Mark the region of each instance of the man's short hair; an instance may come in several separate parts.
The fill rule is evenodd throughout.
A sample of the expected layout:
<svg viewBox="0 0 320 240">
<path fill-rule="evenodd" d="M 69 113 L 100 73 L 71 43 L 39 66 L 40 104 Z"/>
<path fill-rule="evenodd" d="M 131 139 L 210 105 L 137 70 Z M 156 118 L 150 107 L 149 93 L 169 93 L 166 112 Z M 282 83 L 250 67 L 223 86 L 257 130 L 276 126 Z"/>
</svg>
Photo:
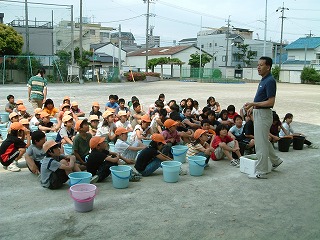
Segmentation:
<svg viewBox="0 0 320 240">
<path fill-rule="evenodd" d="M 270 57 L 262 56 L 262 58 L 261 56 L 259 60 L 265 60 L 265 63 L 268 67 L 269 65 L 271 70 L 273 62 L 272 59 Z"/>
<path fill-rule="evenodd" d="M 10 94 L 10 95 L 7 96 L 7 100 L 11 99 L 9 98 L 14 98 L 14 96 Z"/>
</svg>

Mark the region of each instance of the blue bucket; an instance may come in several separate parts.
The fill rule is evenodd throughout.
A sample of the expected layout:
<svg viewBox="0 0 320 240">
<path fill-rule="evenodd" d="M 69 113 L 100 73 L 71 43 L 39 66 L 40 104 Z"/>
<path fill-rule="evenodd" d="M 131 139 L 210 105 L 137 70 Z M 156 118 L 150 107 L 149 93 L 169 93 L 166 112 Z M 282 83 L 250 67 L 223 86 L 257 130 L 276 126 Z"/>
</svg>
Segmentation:
<svg viewBox="0 0 320 240">
<path fill-rule="evenodd" d="M 1 128 L 0 130 L 2 138 L 2 140 L 5 140 L 7 138 L 8 132 L 8 128 Z"/>
<path fill-rule="evenodd" d="M 4 123 L 9 121 L 9 113 L 7 112 L 1 112 L 0 115 L 0 122 Z"/>
<path fill-rule="evenodd" d="M 64 155 L 72 155 L 73 149 L 72 151 L 72 146 L 74 145 L 68 144 L 64 144 L 63 147 L 64 151 Z"/>
<path fill-rule="evenodd" d="M 54 124 L 58 123 L 58 122 L 56 118 L 50 118 L 50 122 L 54 123 Z"/>
<path fill-rule="evenodd" d="M 34 126 L 30 126 L 30 131 L 33 132 L 38 130 L 38 126 L 32 125 Z"/>
<path fill-rule="evenodd" d="M 206 157 L 202 156 L 190 156 L 189 158 L 188 156 L 189 166 L 189 171 L 191 176 L 201 176 L 203 173 L 205 165 Z"/>
<path fill-rule="evenodd" d="M 46 135 L 46 139 L 47 141 L 51 140 L 55 141 L 57 137 L 57 132 L 51 132 L 44 134 Z"/>
<path fill-rule="evenodd" d="M 112 174 L 112 183 L 114 188 L 120 189 L 127 188 L 129 184 L 129 180 L 131 176 L 132 170 L 133 169 L 129 166 L 121 165 L 123 166 L 114 166 L 110 167 L 110 170 Z"/>
<path fill-rule="evenodd" d="M 176 161 L 181 162 L 181 163 L 185 163 L 186 161 L 186 154 L 188 150 L 188 147 L 184 145 L 175 145 L 177 146 L 172 146 L 171 148 L 171 152 L 173 156 L 175 162 Z"/>
<path fill-rule="evenodd" d="M 7 123 L 0 123 L 0 129 L 7 128 Z"/>
<path fill-rule="evenodd" d="M 182 163 L 177 161 L 163 161 L 161 164 L 163 171 L 163 177 L 164 181 L 170 183 L 174 183 L 179 181 L 179 176 L 180 170 Z"/>
<path fill-rule="evenodd" d="M 88 183 L 89 184 L 91 180 L 92 176 L 92 174 L 88 172 L 73 172 L 68 175 L 68 176 L 70 180 L 69 183 L 70 186 L 72 186 L 76 184 Z"/>
<path fill-rule="evenodd" d="M 142 139 L 142 143 L 146 146 L 148 147 L 152 140 L 146 139 Z"/>
</svg>

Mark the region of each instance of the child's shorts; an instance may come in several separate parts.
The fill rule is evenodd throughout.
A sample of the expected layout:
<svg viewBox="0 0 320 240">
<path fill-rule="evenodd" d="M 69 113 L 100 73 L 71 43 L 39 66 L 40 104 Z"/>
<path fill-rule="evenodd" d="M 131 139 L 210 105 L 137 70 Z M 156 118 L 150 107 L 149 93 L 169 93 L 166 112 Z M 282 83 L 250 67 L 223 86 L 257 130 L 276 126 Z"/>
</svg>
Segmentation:
<svg viewBox="0 0 320 240">
<path fill-rule="evenodd" d="M 217 160 L 223 159 L 225 156 L 225 154 L 222 148 L 221 147 L 217 147 L 215 150 L 215 155 Z M 235 142 L 233 141 L 230 142 L 226 144 L 229 146 L 229 147 L 234 148 L 234 146 Z"/>
<path fill-rule="evenodd" d="M 51 174 L 49 180 L 50 184 L 48 188 L 51 189 L 56 189 L 61 188 L 64 183 L 69 179 L 64 170 L 60 169 L 57 170 Z"/>
</svg>

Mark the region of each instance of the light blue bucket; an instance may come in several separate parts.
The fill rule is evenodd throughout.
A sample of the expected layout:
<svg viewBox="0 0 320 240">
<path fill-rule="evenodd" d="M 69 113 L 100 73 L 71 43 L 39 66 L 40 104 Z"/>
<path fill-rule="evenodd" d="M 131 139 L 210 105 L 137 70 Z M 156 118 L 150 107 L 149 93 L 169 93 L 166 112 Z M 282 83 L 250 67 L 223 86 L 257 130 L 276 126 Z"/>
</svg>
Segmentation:
<svg viewBox="0 0 320 240">
<path fill-rule="evenodd" d="M 50 122 L 54 123 L 54 124 L 58 123 L 58 122 L 56 118 L 50 118 Z"/>
<path fill-rule="evenodd" d="M 163 161 L 161 164 L 163 171 L 163 177 L 164 181 L 170 183 L 174 183 L 179 181 L 179 176 L 180 170 L 182 163 L 177 161 Z"/>
<path fill-rule="evenodd" d="M 9 113 L 5 112 L 1 112 L 0 115 L 0 122 L 4 123 L 9 121 Z"/>
<path fill-rule="evenodd" d="M 47 141 L 51 140 L 55 141 L 57 137 L 57 132 L 50 132 L 45 134 L 46 136 Z"/>
<path fill-rule="evenodd" d="M 8 132 L 8 128 L 1 128 L 0 130 L 2 138 L 2 140 L 5 140 L 7 138 Z"/>
<path fill-rule="evenodd" d="M 173 156 L 175 162 L 176 161 L 181 162 L 181 163 L 185 163 L 186 161 L 186 154 L 188 150 L 188 147 L 184 145 L 175 145 L 177 146 L 172 146 L 171 148 L 171 152 Z"/>
<path fill-rule="evenodd" d="M 206 157 L 202 156 L 190 156 L 189 158 L 188 156 L 189 166 L 189 171 L 191 176 L 199 176 L 203 175 L 205 165 Z"/>
<path fill-rule="evenodd" d="M 152 140 L 146 139 L 142 139 L 142 143 L 146 146 L 148 147 Z"/>
<path fill-rule="evenodd" d="M 129 180 L 131 176 L 132 170 L 133 169 L 129 166 L 121 165 L 123 166 L 114 166 L 110 167 L 110 170 L 112 174 L 112 183 L 114 188 L 120 189 L 127 188 L 129 184 Z"/>
<path fill-rule="evenodd" d="M 7 123 L 0 123 L 0 129 L 7 128 Z"/>
<path fill-rule="evenodd" d="M 73 149 L 72 151 L 72 146 L 74 145 L 68 144 L 64 144 L 63 147 L 64 151 L 64 155 L 72 155 Z"/>
<path fill-rule="evenodd" d="M 92 176 L 93 175 L 89 172 L 73 172 L 68 175 L 68 176 L 70 180 L 69 183 L 70 186 L 72 186 L 76 184 L 90 183 Z"/>
<path fill-rule="evenodd" d="M 34 126 L 30 126 L 30 131 L 33 132 L 38 130 L 38 126 L 32 125 Z"/>
</svg>

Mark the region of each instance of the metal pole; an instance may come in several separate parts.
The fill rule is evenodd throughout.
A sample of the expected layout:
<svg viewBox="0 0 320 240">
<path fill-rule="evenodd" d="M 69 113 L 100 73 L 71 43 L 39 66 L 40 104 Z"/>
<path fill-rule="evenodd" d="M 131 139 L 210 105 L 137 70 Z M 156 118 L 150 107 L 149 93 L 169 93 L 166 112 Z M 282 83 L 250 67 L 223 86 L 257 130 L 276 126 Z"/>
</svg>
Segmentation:
<svg viewBox="0 0 320 240">
<path fill-rule="evenodd" d="M 83 31 L 82 26 L 82 0 L 80 0 L 80 26 L 79 30 L 80 34 L 79 43 L 80 46 L 79 47 L 80 58 L 82 61 L 83 50 L 82 41 L 83 36 L 82 29 Z M 82 79 L 82 68 L 80 65 L 80 72 L 79 77 L 81 81 Z"/>
<path fill-rule="evenodd" d="M 28 4 L 27 0 L 25 0 L 25 22 L 26 38 L 26 53 L 28 56 L 29 52 L 29 33 L 28 18 Z"/>
<path fill-rule="evenodd" d="M 71 64 L 73 67 L 74 63 L 74 21 L 73 17 L 74 19 L 73 13 L 74 15 L 73 10 L 73 5 L 70 5 L 71 11 L 71 22 L 70 20 L 71 24 Z"/>
<path fill-rule="evenodd" d="M 150 4 L 150 0 L 146 0 L 147 2 L 147 8 L 146 23 L 146 66 L 145 64 L 146 68 L 146 72 L 148 72 L 148 57 L 149 41 L 149 18 Z"/>
<path fill-rule="evenodd" d="M 228 52 L 229 40 L 229 36 L 230 20 L 230 16 L 229 14 L 228 21 L 228 26 L 226 36 L 226 43 L 227 41 L 226 45 L 227 43 L 226 48 L 226 53 L 225 62 L 225 66 L 227 69 L 228 61 Z"/>
<path fill-rule="evenodd" d="M 263 56 L 266 56 L 266 46 L 267 30 L 267 0 L 266 0 L 265 11 L 265 19 L 264 24 L 265 22 L 264 37 Z"/>
<path fill-rule="evenodd" d="M 199 62 L 199 79 L 201 79 L 201 66 L 202 68 L 201 63 L 202 62 L 201 59 L 202 51 L 201 40 L 200 42 L 201 36 L 199 40 L 200 50 L 200 54 L 199 59 L 200 57 Z M 201 35 L 202 27 L 202 15 L 201 17 L 200 29 L 200 33 Z"/>
<path fill-rule="evenodd" d="M 118 66 L 119 70 L 118 77 L 120 81 L 121 79 L 121 50 L 122 46 L 121 41 L 121 24 L 119 24 L 119 32 L 118 47 Z"/>
<path fill-rule="evenodd" d="M 54 12 L 52 9 L 52 23 L 51 21 L 52 27 L 52 54 L 50 55 L 54 55 L 54 39 L 53 26 L 54 16 Z"/>
</svg>

